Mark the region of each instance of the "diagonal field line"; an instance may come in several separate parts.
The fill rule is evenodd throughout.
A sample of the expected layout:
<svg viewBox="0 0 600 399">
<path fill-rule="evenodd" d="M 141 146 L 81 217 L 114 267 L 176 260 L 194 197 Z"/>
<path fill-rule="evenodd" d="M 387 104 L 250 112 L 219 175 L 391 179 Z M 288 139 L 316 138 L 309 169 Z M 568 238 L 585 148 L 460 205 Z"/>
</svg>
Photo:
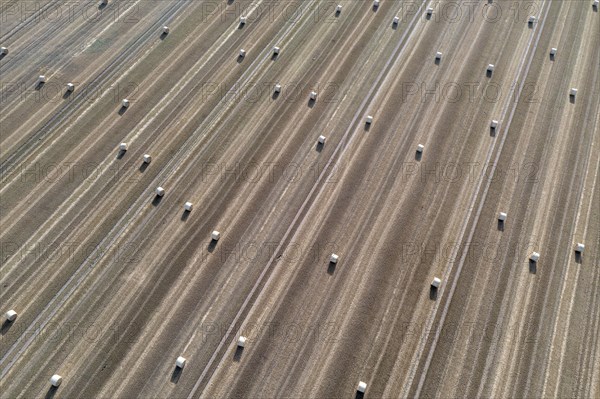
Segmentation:
<svg viewBox="0 0 600 399">
<path fill-rule="evenodd" d="M 452 297 L 455 291 L 464 263 L 466 257 L 467 251 L 463 251 L 454 279 L 439 322 L 433 342 L 429 349 L 428 354 L 415 395 L 415 397 L 419 397 L 425 381 L 427 374 L 441 331 L 441 329 L 448 312 Z M 488 179 L 475 216 L 472 225 L 467 242 L 471 241 L 473 236 L 490 186 L 493 178 Z M 511 123 L 519 101 L 514 101 L 509 117 L 504 129 L 505 134 L 503 135 L 496 154 L 493 165 L 494 170 L 496 167 Z M 538 30 L 534 45 L 530 53 L 528 62 L 523 76 L 527 76 L 529 70 L 539 41 L 541 36 L 548 12 L 550 7 L 547 7 L 541 26 L 536 26 Z M 477 188 L 474 193 L 459 242 L 461 242 L 466 228 L 466 221 L 470 220 L 471 212 L 473 211 L 484 176 L 482 175 Z M 520 63 L 515 81 L 518 80 L 526 60 L 525 56 Z M 525 81 L 526 80 L 522 80 L 518 87 L 516 99 L 520 97 Z M 491 146 L 488 156 L 488 162 L 494 150 L 494 145 Z M 529 50 L 532 42 L 535 36 L 533 34 L 526 48 Z M 503 117 L 508 110 L 508 108 L 502 114 Z M 543 6 L 547 5 L 544 2 Z M 507 98 L 512 98 L 512 95 Z"/>
<path fill-rule="evenodd" d="M 381 71 L 371 89 L 363 101 L 351 122 L 308 195 L 296 214 L 283 237 L 279 245 L 276 249 L 250 292 L 246 298 L 226 332 L 190 393 L 188 399 L 192 398 L 208 373 L 218 354 L 227 341 L 232 331 L 248 305 L 282 247 L 287 240 L 295 225 L 308 204 L 316 189 L 320 187 L 317 197 L 322 193 L 324 186 L 320 184 L 326 174 L 330 175 L 331 171 L 327 172 L 337 153 L 342 149 L 340 159 L 350 143 L 345 140 L 350 136 L 350 141 L 356 136 L 350 134 L 358 118 L 363 114 L 366 107 L 375 90 L 380 84 L 391 63 L 403 52 L 407 44 L 406 37 L 412 30 L 412 26 L 420 14 L 416 13 L 408 28 L 399 41 L 392 54 Z M 303 225 L 304 221 L 301 221 L 299 228 Z M 299 229 L 296 229 L 295 235 Z M 268 285 L 269 279 L 265 285 Z"/>
<path fill-rule="evenodd" d="M 567 321 L 561 345 L 559 367 L 557 375 L 561 375 L 564 355 L 566 348 L 566 342 L 571 324 L 570 320 L 571 318 L 579 281 L 580 267 L 576 267 L 574 280 L 573 293 L 569 305 L 569 309 L 567 313 Z M 592 146 L 587 147 L 585 170 L 582 183 L 578 192 L 579 200 L 578 210 L 575 222 L 575 228 L 579 224 L 584 198 L 585 183 L 588 178 L 591 157 Z M 595 172 L 591 192 L 593 196 L 596 185 L 598 173 L 598 166 L 600 166 L 600 157 L 595 168 Z M 546 370 L 546 375 L 543 386 L 542 397 L 545 397 L 550 372 Z M 592 106 L 590 101 L 583 120 L 588 122 Z M 558 328 L 559 316 L 558 318 L 558 311 L 553 328 L 553 340 Z M 556 378 L 553 396 L 556 397 L 558 393 L 560 379 Z M 591 87 L 595 87 L 598 79 L 598 69 L 595 69 L 594 78 Z M 592 197 L 587 212 L 588 218 L 590 217 L 594 202 Z M 582 237 L 586 238 L 589 225 L 589 221 L 587 219 Z M 562 287 L 560 298 L 562 301 L 567 285 L 565 282 Z M 569 258 L 567 260 L 567 265 L 574 253 L 571 249 Z M 552 359 L 554 350 L 552 345 L 549 357 Z M 570 268 L 567 268 L 567 275 L 568 275 Z M 551 359 L 547 363 L 552 364 Z M 565 277 L 565 281 L 569 280 Z"/>
<path fill-rule="evenodd" d="M 59 311 L 62 306 L 73 294 L 82 283 L 94 267 L 101 257 L 96 258 L 95 262 L 90 262 L 88 269 L 83 272 L 77 280 L 78 275 L 86 266 L 88 259 L 94 257 L 98 251 L 94 251 L 90 255 L 71 276 L 34 320 L 26 331 L 41 331 L 55 314 Z M 137 204 L 145 200 L 145 195 L 139 197 L 137 202 L 128 209 L 126 213 L 115 226 L 115 228 L 126 219 L 130 212 L 137 210 L 121 230 L 120 229 L 111 241 L 108 237 L 99 244 L 96 248 L 111 248 L 123 233 L 129 226 L 131 222 L 140 212 L 141 207 Z M 23 348 L 18 351 L 16 355 L 0 373 L 0 379 L 4 377 L 23 353 L 37 337 L 34 333 L 25 343 Z M 189 147 L 184 145 L 180 150 L 180 152 L 186 151 L 182 157 L 174 156 L 167 166 L 160 172 L 169 173 L 169 168 L 175 168 L 178 159 L 186 159 L 196 146 L 193 145 Z M 6 363 L 7 358 L 17 349 L 17 345 L 24 339 L 21 335 L 10 349 L 0 360 L 0 364 Z M 74 284 L 59 303 L 55 303 L 58 297 L 69 288 L 72 282 Z M 48 317 L 42 321 L 42 315 L 50 309 L 53 309 Z M 163 177 L 160 173 L 153 181 L 152 186 Z M 246 78 L 246 82 L 259 66 L 250 71 Z M 261 61 L 263 61 L 269 57 L 265 56 Z M 224 112 L 224 108 L 220 108 L 220 112 Z M 105 241 L 109 241 L 107 246 L 105 246 Z M 255 3 L 257 7 L 261 3 Z M 170 172 L 169 176 L 175 172 Z M 220 117 L 220 114 L 214 118 Z M 86 294 L 91 294 L 91 291 Z"/>
</svg>

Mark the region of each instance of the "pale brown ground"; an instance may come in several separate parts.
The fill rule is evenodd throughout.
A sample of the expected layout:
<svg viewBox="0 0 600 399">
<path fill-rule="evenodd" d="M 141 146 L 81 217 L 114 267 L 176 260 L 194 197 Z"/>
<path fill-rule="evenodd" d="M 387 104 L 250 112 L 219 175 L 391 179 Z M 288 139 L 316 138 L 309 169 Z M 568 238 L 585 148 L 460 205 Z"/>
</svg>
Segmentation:
<svg viewBox="0 0 600 399">
<path fill-rule="evenodd" d="M 335 2 L 142 1 L 123 4 L 112 0 L 96 22 L 84 17 L 41 18 L 11 17 L 0 27 L 0 44 L 11 50 L 0 62 L 2 87 L 0 153 L 2 165 L 0 310 L 16 309 L 17 321 L 3 324 L 0 345 L 1 398 L 61 397 L 72 398 L 354 397 L 359 380 L 368 383 L 365 397 L 576 397 L 591 398 L 600 396 L 600 141 L 600 36 L 599 15 L 588 1 L 495 2 L 503 17 L 483 19 L 485 2 L 462 4 L 460 18 L 449 19 L 450 1 L 435 2 L 433 19 L 422 17 L 427 4 L 384 1 L 376 12 L 369 1 L 341 1 L 343 12 L 334 17 Z M 49 377 L 58 372 L 64 379 L 59 389 L 50 389 Z M 84 88 L 94 81 L 100 95 L 84 97 Z M 434 275 L 443 279 L 436 296 L 429 291 Z M 78 81 L 74 94 L 63 98 L 65 84 Z M 49 83 L 35 91 L 37 75 L 46 74 Z M 578 241 L 587 245 L 582 259 L 572 250 Z M 537 266 L 527 262 L 532 250 L 542 253 Z M 248 338 L 244 351 L 235 350 L 239 334 Z M 179 355 L 188 358 L 183 371 L 174 369 Z M 499 211 L 509 213 L 503 229 L 496 220 Z M 167 194 L 158 202 L 153 191 L 163 185 Z M 271 96 L 276 81 L 285 86 L 280 96 Z M 333 251 L 341 257 L 335 268 L 327 262 Z M 119 113 L 122 98 L 133 100 L 128 110 Z M 222 233 L 216 246 L 209 238 L 214 228 Z M 239 29 L 239 15 L 249 13 L 249 23 Z M 153 163 L 143 168 L 142 154 L 152 154 Z M 484 72 L 489 62 L 497 67 L 491 79 Z M 488 128 L 492 118 L 501 121 L 495 134 Z M 532 29 L 526 22 L 531 13 L 540 18 Z M 575 103 L 568 99 L 571 86 L 579 89 Z M 316 88 L 318 102 L 308 103 L 308 93 Z M 127 141 L 130 149 L 119 156 L 118 144 Z M 184 202 L 194 202 L 194 211 L 184 215 Z M 414 153 L 419 142 L 426 146 L 421 159 Z M 283 50 L 275 60 L 270 55 L 275 44 Z M 161 38 L 161 26 L 168 24 L 172 33 Z M 324 147 L 315 145 L 320 134 L 328 137 Z M 290 15 L 300 7 L 304 10 L 292 24 Z M 395 15 L 403 16 L 397 29 L 390 24 Z M 365 116 L 374 115 L 372 127 L 365 129 Z M 433 63 L 436 50 L 444 53 L 440 64 Z M 36 6 L 56 7 L 55 1 L 41 1 Z M 559 49 L 554 61 L 548 56 L 551 46 Z M 243 60 L 236 58 L 241 47 L 248 52 Z M 77 6 L 94 11 L 96 3 Z"/>
</svg>

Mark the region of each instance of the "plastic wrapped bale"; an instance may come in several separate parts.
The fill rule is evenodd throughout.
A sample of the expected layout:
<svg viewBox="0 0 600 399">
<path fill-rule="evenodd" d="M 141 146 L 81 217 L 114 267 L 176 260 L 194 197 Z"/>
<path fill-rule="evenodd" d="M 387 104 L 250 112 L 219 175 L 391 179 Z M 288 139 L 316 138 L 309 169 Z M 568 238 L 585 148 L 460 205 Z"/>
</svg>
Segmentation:
<svg viewBox="0 0 600 399">
<path fill-rule="evenodd" d="M 10 322 L 13 322 L 17 317 L 17 313 L 16 311 L 11 309 L 12 310 L 7 311 L 5 315 L 6 320 Z"/>
<path fill-rule="evenodd" d="M 367 386 L 367 384 L 365 382 L 361 381 L 358 383 L 357 390 L 357 391 L 364 394 L 366 390 Z"/>
<path fill-rule="evenodd" d="M 575 88 L 571 88 L 570 92 L 570 96 L 574 98 L 576 97 L 578 91 L 579 90 Z"/>
<path fill-rule="evenodd" d="M 51 377 L 50 382 L 53 387 L 58 387 L 60 386 L 62 381 L 62 377 L 60 375 L 56 374 Z"/>
</svg>

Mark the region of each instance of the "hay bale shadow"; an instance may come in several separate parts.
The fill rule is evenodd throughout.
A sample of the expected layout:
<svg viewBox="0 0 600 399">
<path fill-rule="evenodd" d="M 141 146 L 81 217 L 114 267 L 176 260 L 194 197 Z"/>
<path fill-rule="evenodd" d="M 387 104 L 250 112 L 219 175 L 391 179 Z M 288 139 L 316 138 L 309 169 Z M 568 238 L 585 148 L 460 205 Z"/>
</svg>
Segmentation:
<svg viewBox="0 0 600 399">
<path fill-rule="evenodd" d="M 532 274 L 536 274 L 537 272 L 537 262 L 533 261 L 534 260 L 529 259 L 529 272 Z"/>
<path fill-rule="evenodd" d="M 142 163 L 139 168 L 139 171 L 142 173 L 144 173 L 149 166 L 149 164 L 145 162 L 142 161 Z"/>
<path fill-rule="evenodd" d="M 330 261 L 328 267 L 327 272 L 329 275 L 333 275 L 335 272 L 337 264 Z"/>
<path fill-rule="evenodd" d="M 170 380 L 172 383 L 177 384 L 181 376 L 183 369 L 176 366 L 175 367 L 171 375 Z"/>
<path fill-rule="evenodd" d="M 161 202 L 163 197 L 156 195 L 155 196 L 152 202 L 153 207 L 154 206 L 158 206 Z"/>
<path fill-rule="evenodd" d="M 0 329 L 0 335 L 5 335 L 10 329 L 14 323 L 8 320 L 5 320 L 2 325 Z"/>
<path fill-rule="evenodd" d="M 233 356 L 233 360 L 236 362 L 240 362 L 244 349 L 244 348 L 240 346 L 236 346 L 236 349 Z"/>
<path fill-rule="evenodd" d="M 430 291 L 429 296 L 431 300 L 437 300 L 438 294 L 438 288 L 434 287 L 435 286 L 430 286 Z"/>
<path fill-rule="evenodd" d="M 219 241 L 211 239 L 207 247 L 208 252 L 211 253 L 213 252 L 218 242 Z"/>
<path fill-rule="evenodd" d="M 46 399 L 50 399 L 54 398 L 57 392 L 58 388 L 59 387 L 51 386 L 46 393 L 45 398 Z"/>
<path fill-rule="evenodd" d="M 501 220 L 498 219 L 497 224 L 497 229 L 500 231 L 504 231 L 505 226 L 505 222 Z"/>
</svg>

